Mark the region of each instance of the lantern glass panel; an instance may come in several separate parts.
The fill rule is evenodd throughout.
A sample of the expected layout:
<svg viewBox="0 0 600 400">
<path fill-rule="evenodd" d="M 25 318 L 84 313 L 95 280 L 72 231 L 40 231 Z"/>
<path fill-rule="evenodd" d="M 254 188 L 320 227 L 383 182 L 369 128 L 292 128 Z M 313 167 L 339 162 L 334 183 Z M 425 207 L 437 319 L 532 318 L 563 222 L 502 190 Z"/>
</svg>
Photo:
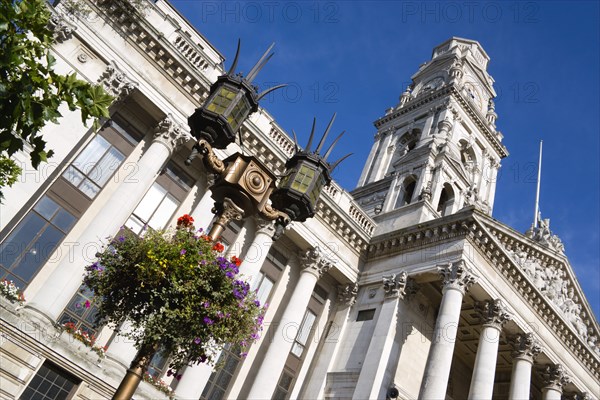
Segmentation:
<svg viewBox="0 0 600 400">
<path fill-rule="evenodd" d="M 206 109 L 215 113 L 222 115 L 227 108 L 233 100 L 236 94 L 236 92 L 225 86 L 222 86 L 219 90 L 208 105 Z"/>
<path fill-rule="evenodd" d="M 314 178 L 315 174 L 315 170 L 303 164 L 298 172 L 295 176 L 291 186 L 292 189 L 305 194 L 308 190 Z"/>
<path fill-rule="evenodd" d="M 319 175 L 319 176 L 313 188 L 310 193 L 310 200 L 311 204 L 315 205 L 319 197 L 321 191 L 325 183 L 325 179 L 323 175 Z"/>
<path fill-rule="evenodd" d="M 238 131 L 237 130 L 245 118 L 248 114 L 250 110 L 250 105 L 248 101 L 245 97 L 242 97 L 234 107 L 227 118 L 228 122 L 231 127 L 233 131 Z"/>
</svg>

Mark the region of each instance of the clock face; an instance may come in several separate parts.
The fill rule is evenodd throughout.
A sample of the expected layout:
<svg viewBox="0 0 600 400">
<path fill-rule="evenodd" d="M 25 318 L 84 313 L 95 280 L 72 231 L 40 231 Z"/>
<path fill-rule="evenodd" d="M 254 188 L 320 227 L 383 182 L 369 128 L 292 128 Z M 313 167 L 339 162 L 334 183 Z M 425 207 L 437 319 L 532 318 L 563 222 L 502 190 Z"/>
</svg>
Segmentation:
<svg viewBox="0 0 600 400">
<path fill-rule="evenodd" d="M 481 97 L 478 91 L 472 83 L 465 83 L 465 88 L 466 94 L 468 97 L 468 99 L 474 102 L 478 109 L 481 109 L 482 106 Z"/>
</svg>

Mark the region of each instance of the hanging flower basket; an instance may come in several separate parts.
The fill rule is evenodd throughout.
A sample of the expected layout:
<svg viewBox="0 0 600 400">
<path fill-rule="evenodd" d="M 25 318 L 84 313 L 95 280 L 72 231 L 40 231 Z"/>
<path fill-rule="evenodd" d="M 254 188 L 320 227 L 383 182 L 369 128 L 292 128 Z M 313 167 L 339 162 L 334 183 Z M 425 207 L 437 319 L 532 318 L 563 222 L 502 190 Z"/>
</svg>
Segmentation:
<svg viewBox="0 0 600 400">
<path fill-rule="evenodd" d="M 3 279 L 0 283 L 0 294 L 12 303 L 18 302 L 21 306 L 25 302 L 25 298 L 21 290 L 14 284 L 12 280 Z"/>
<path fill-rule="evenodd" d="M 95 294 L 94 303 L 98 306 L 97 323 L 102 324 L 107 323 L 116 328 L 126 322 L 132 328 L 120 333 L 134 342 L 138 348 L 152 346 L 170 354 L 170 369 L 176 371 L 189 364 L 210 361 L 225 344 L 239 344 L 243 349 L 259 337 L 264 311 L 239 270 L 240 260 L 236 257 L 227 260 L 222 254 L 223 244 L 211 242 L 208 237 L 195 230 L 192 217 L 185 215 L 178 219 L 176 230 L 164 231 L 149 230 L 140 237 L 123 228 L 97 256 L 98 261 L 87 267 L 84 282 Z"/>
</svg>

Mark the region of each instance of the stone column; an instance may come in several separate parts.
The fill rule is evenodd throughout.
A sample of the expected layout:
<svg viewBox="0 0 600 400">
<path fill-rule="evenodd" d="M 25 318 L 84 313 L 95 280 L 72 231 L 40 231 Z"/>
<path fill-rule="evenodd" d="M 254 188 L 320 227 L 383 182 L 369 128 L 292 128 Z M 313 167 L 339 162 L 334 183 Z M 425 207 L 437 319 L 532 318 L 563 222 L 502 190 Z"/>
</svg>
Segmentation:
<svg viewBox="0 0 600 400">
<path fill-rule="evenodd" d="M 414 286 L 405 272 L 382 277 L 385 294 L 384 302 L 380 311 L 371 341 L 361 370 L 352 400 L 373 399 L 384 398 L 387 390 L 383 382 L 385 373 L 389 363 L 397 326 L 399 301 L 409 294 L 414 292 Z"/>
<path fill-rule="evenodd" d="M 509 340 L 514 350 L 512 354 L 513 358 L 513 364 L 509 394 L 509 400 L 529 400 L 530 394 L 531 372 L 534 358 L 540 353 L 541 349 L 539 343 L 532 333 L 522 333 L 510 338 Z"/>
<path fill-rule="evenodd" d="M 340 349 L 341 341 L 344 335 L 350 310 L 356 301 L 356 296 L 358 292 L 358 283 L 350 283 L 350 284 L 338 286 L 338 301 L 334 317 L 326 331 L 321 348 L 317 350 L 318 359 L 316 365 L 311 370 L 309 379 L 307 379 L 307 386 L 300 398 L 311 399 L 320 399 L 324 398 L 324 392 L 327 374 L 333 366 L 338 353 Z"/>
<path fill-rule="evenodd" d="M 483 324 L 483 328 L 481 332 L 475 361 L 473 371 L 469 393 L 469 400 L 492 399 L 498 348 L 500 335 L 503 325 L 510 317 L 504 305 L 500 299 L 495 300 L 487 300 L 483 302 L 477 302 L 475 307 Z"/>
<path fill-rule="evenodd" d="M 544 380 L 544 385 L 542 389 L 542 396 L 543 400 L 561 400 L 563 390 L 563 386 L 570 382 L 571 380 L 567 373 L 562 365 L 559 364 L 555 365 L 547 365 L 542 373 Z"/>
<path fill-rule="evenodd" d="M 209 189 L 212 186 L 213 180 L 209 177 L 206 185 L 205 190 L 200 200 L 192 211 L 191 215 L 194 219 L 194 224 L 197 229 L 203 228 L 203 234 L 207 234 L 210 228 L 210 224 L 214 217 L 212 210 L 214 206 L 214 201 L 211 196 L 213 192 Z"/>
<path fill-rule="evenodd" d="M 243 274 L 245 280 L 251 283 L 251 288 L 255 290 L 257 282 L 255 281 L 260 272 L 262 266 L 273 243 L 272 237 L 275 232 L 274 222 L 270 221 L 266 221 L 257 219 L 256 224 L 255 236 L 240 266 L 240 273 Z"/>
<path fill-rule="evenodd" d="M 77 239 L 78 249 L 67 257 L 63 258 L 29 304 L 33 308 L 45 315 L 53 321 L 57 319 L 81 284 L 85 266 L 91 263 L 93 254 L 86 254 L 86 246 L 97 244 L 93 249 L 100 249 L 102 239 L 114 235 L 125 222 L 150 187 L 177 146 L 186 142 L 190 138 L 181 125 L 168 116 L 160 122 L 155 130 L 153 142 L 137 162 L 137 172 L 130 180 L 122 183 L 103 207 L 88 225 Z"/>
<path fill-rule="evenodd" d="M 213 367 L 205 362 L 200 364 L 195 364 L 191 366 L 187 366 L 183 372 L 182 376 L 175 389 L 178 399 L 199 399 L 213 371 Z"/>
<path fill-rule="evenodd" d="M 459 320 L 463 296 L 470 286 L 475 283 L 477 277 L 467 268 L 464 261 L 460 260 L 451 264 L 438 266 L 438 270 L 442 276 L 443 280 L 442 298 L 431 345 L 420 390 L 419 400 L 437 400 L 445 398 L 452 360 L 453 353 Z"/>
<path fill-rule="evenodd" d="M 318 248 L 308 250 L 301 258 L 302 271 L 291 297 L 277 326 L 272 335 L 272 339 L 249 392 L 245 398 L 250 399 L 262 400 L 271 398 L 276 388 L 277 382 L 296 337 L 290 337 L 287 331 L 291 326 L 299 327 L 301 323 L 316 283 L 321 276 L 330 269 L 332 264 L 329 260 L 325 259 Z"/>
</svg>

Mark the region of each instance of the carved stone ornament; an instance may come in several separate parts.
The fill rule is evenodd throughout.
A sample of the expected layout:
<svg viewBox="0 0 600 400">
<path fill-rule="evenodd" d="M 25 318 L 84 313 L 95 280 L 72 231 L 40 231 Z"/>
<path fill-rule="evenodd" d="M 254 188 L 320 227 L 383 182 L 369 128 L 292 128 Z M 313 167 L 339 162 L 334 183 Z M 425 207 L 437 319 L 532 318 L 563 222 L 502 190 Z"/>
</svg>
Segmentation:
<svg viewBox="0 0 600 400">
<path fill-rule="evenodd" d="M 344 285 L 339 285 L 337 289 L 337 293 L 338 301 L 343 304 L 348 304 L 346 305 L 351 306 L 355 304 L 358 291 L 358 283 L 351 283 Z"/>
<path fill-rule="evenodd" d="M 555 365 L 547 365 L 542 372 L 542 376 L 544 380 L 544 388 L 556 390 L 562 392 L 563 386 L 571 382 L 571 378 L 570 378 L 562 365 L 557 364 Z"/>
<path fill-rule="evenodd" d="M 538 340 L 534 336 L 532 333 L 521 333 L 508 338 L 513 348 L 512 356 L 515 358 L 524 358 L 533 363 L 533 360 L 542 350 Z"/>
<path fill-rule="evenodd" d="M 138 84 L 137 82 L 133 82 L 125 73 L 118 68 L 113 61 L 106 69 L 99 79 L 99 83 L 101 83 L 106 91 L 108 93 L 115 97 L 117 102 L 122 101 L 137 88 Z"/>
<path fill-rule="evenodd" d="M 385 296 L 389 298 L 394 297 L 399 297 L 403 299 L 407 296 L 414 294 L 417 290 L 416 286 L 411 278 L 409 278 L 406 272 L 403 272 L 399 274 L 395 274 L 387 275 L 383 276 L 383 285 Z"/>
<path fill-rule="evenodd" d="M 511 313 L 508 313 L 507 308 L 504 304 L 500 299 L 494 300 L 486 300 L 482 302 L 475 302 L 475 308 L 480 318 L 483 325 L 490 325 L 496 327 L 497 329 L 501 329 L 502 325 L 508 321 L 511 317 Z"/>
<path fill-rule="evenodd" d="M 244 216 L 244 210 L 239 207 L 230 199 L 226 197 L 223 202 L 219 204 L 215 204 L 211 211 L 217 215 L 217 219 L 214 224 L 219 224 L 225 227 L 230 221 L 235 220 L 241 220 Z"/>
<path fill-rule="evenodd" d="M 317 245 L 314 249 L 310 249 L 306 251 L 300 257 L 302 270 L 314 274 L 318 279 L 329 270 L 333 266 L 333 262 L 325 257 L 325 256 L 321 251 Z"/>
<path fill-rule="evenodd" d="M 59 12 L 53 12 L 49 20 L 49 28 L 53 31 L 54 41 L 58 43 L 61 43 L 68 40 L 72 38 L 73 34 L 77 27 L 67 22 L 67 20 L 63 14 Z"/>
<path fill-rule="evenodd" d="M 256 233 L 266 234 L 267 236 L 272 237 L 275 232 L 275 228 L 274 224 L 272 220 L 265 220 L 261 218 L 256 218 Z"/>
<path fill-rule="evenodd" d="M 568 400 L 592 400 L 591 396 L 586 392 L 581 392 L 583 393 L 573 393 L 567 394 L 564 398 Z"/>
<path fill-rule="evenodd" d="M 549 248 L 562 254 L 564 254 L 565 249 L 563 244 L 559 237 L 553 234 L 549 228 L 550 224 L 550 219 L 542 219 L 541 213 L 538 214 L 539 226 L 537 227 L 532 226 L 525 234 L 526 236 L 539 243 Z"/>
<path fill-rule="evenodd" d="M 443 290 L 452 289 L 456 289 L 460 291 L 464 294 L 477 280 L 478 277 L 469 270 L 462 259 L 453 263 L 439 266 L 437 268 L 443 280 Z"/>
<path fill-rule="evenodd" d="M 169 115 L 159 122 L 154 132 L 154 141 L 162 143 L 172 152 L 179 146 L 192 139 L 191 135 L 184 129 L 183 125 L 175 122 L 171 114 Z"/>
</svg>

